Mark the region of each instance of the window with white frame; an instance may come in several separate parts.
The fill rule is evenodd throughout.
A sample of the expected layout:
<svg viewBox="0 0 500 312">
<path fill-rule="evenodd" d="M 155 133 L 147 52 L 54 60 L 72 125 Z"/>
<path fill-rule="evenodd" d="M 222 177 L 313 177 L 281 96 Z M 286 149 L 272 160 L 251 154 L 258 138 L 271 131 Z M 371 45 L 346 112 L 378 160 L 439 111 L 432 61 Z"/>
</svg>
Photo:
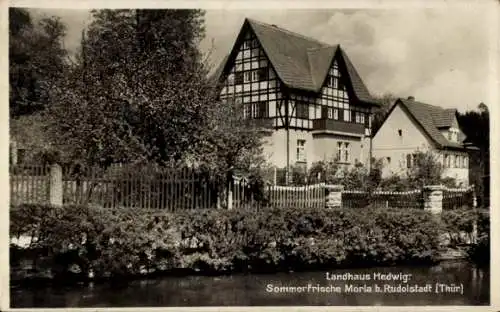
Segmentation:
<svg viewBox="0 0 500 312">
<path fill-rule="evenodd" d="M 342 120 L 347 121 L 351 121 L 351 114 L 350 110 L 346 110 L 345 108 L 344 113 L 344 117 L 343 115 L 344 119 Z"/>
<path fill-rule="evenodd" d="M 406 157 L 406 164 L 407 168 L 412 168 L 413 165 L 412 160 L 412 154 L 407 154 Z"/>
<path fill-rule="evenodd" d="M 258 43 L 256 39 L 253 39 L 249 41 L 244 41 L 243 44 L 243 49 L 249 49 L 253 48 L 258 47 Z"/>
<path fill-rule="evenodd" d="M 248 72 L 244 72 L 244 81 L 242 82 L 246 82 L 245 83 L 253 81 L 253 73 L 255 72 L 251 71 L 246 71 Z"/>
<path fill-rule="evenodd" d="M 448 131 L 448 140 L 454 142 L 458 142 L 458 140 L 459 130 L 455 128 L 450 128 Z"/>
<path fill-rule="evenodd" d="M 306 158 L 305 147 L 306 141 L 301 139 L 299 140 L 297 140 L 297 148 L 296 152 L 297 152 L 296 156 L 297 162 L 306 162 Z"/>
<path fill-rule="evenodd" d="M 253 118 L 267 118 L 268 116 L 268 102 L 266 101 L 260 101 L 258 102 L 244 104 L 244 118 L 250 119 Z"/>
<path fill-rule="evenodd" d="M 350 162 L 350 143 L 348 142 L 337 142 L 337 160 L 340 162 Z"/>
<path fill-rule="evenodd" d="M 410 154 L 407 154 L 406 157 L 406 164 L 407 168 L 410 168 L 415 167 L 418 165 L 419 157 L 418 159 L 418 154 L 414 153 Z"/>
<path fill-rule="evenodd" d="M 244 107 L 244 118 L 248 119 L 252 118 L 252 105 L 250 104 L 245 104 Z"/>
<path fill-rule="evenodd" d="M 268 79 L 267 70 L 266 68 L 261 68 L 256 70 L 246 71 L 242 74 L 244 74 L 243 81 L 243 83 L 264 81 Z"/>
<path fill-rule="evenodd" d="M 356 121 L 355 119 L 356 123 L 359 123 L 364 124 L 365 122 L 365 117 L 364 113 L 358 112 L 356 112 L 355 115 Z"/>
</svg>

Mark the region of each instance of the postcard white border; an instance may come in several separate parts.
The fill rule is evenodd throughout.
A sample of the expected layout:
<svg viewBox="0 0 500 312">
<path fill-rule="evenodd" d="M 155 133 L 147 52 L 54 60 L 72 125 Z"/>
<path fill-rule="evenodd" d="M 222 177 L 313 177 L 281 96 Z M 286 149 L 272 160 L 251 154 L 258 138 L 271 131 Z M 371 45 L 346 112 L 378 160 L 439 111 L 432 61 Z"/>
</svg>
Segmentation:
<svg viewBox="0 0 500 312">
<path fill-rule="evenodd" d="M 500 85 L 499 74 L 500 40 L 499 33 L 500 1 L 434 1 L 430 0 L 408 1 L 375 1 L 362 0 L 356 1 L 309 1 L 263 0 L 245 1 L 241 0 L 225 1 L 199 1 L 195 0 L 175 1 L 68 1 L 54 0 L 50 1 L 22 0 L 12 1 L 0 0 L 0 45 L 1 49 L 0 66 L 1 70 L 0 87 L 3 102 L 0 108 L 0 125 L 3 135 L 0 136 L 0 147 L 5 165 L 0 166 L 1 176 L 0 185 L 4 191 L 0 199 L 0 282 L 0 309 L 4 311 L 49 311 L 58 310 L 81 311 L 234 311 L 472 311 L 492 311 L 500 306 L 500 291 L 499 270 L 495 264 L 499 259 L 500 234 L 498 222 L 498 206 L 500 193 L 497 188 L 500 183 L 498 175 L 500 171 L 500 141 L 494 134 L 500 135 L 498 89 Z M 483 19 L 490 27 L 490 48 L 489 97 L 485 100 L 490 110 L 490 120 L 491 190 L 491 222 L 492 236 L 490 306 L 473 307 L 469 306 L 409 306 L 389 307 L 385 306 L 375 307 L 352 306 L 332 307 L 191 307 L 186 308 L 174 307 L 150 308 L 113 308 L 13 309 L 9 309 L 9 272 L 8 239 L 9 214 L 8 131 L 8 93 L 8 6 L 39 8 L 82 9 L 91 8 L 193 8 L 234 10 L 251 9 L 283 9 L 284 7 L 292 9 L 351 8 L 391 9 L 402 8 L 433 8 L 455 6 L 487 6 L 489 14 Z"/>
</svg>

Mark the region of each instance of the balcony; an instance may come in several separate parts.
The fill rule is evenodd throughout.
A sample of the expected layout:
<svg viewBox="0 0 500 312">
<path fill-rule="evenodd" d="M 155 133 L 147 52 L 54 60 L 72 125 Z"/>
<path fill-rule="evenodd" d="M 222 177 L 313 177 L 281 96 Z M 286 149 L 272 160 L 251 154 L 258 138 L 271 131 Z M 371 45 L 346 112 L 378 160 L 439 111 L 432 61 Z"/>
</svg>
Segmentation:
<svg viewBox="0 0 500 312">
<path fill-rule="evenodd" d="M 270 118 L 264 118 L 260 119 L 249 119 L 245 120 L 245 123 L 250 126 L 264 129 L 272 129 L 274 126 L 274 122 L 273 124 L 274 119 Z"/>
<path fill-rule="evenodd" d="M 365 134 L 365 125 L 363 124 L 348 122 L 341 121 L 329 119 L 314 119 L 313 122 L 313 132 L 319 133 L 324 132 L 334 132 L 350 134 L 356 134 L 357 136 L 361 136 Z"/>
</svg>

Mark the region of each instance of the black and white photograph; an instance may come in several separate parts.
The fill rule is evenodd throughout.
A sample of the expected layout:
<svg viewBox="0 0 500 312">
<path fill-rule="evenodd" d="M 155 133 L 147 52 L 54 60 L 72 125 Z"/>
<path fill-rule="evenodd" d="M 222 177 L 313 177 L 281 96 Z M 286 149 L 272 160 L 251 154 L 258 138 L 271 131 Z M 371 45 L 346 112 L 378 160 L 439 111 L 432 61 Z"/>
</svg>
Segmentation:
<svg viewBox="0 0 500 312">
<path fill-rule="evenodd" d="M 409 307 L 448 306 L 492 307 L 493 303 L 490 215 L 494 202 L 490 165 L 490 116 L 497 113 L 496 87 L 498 6 L 493 0 L 471 5 L 391 6 L 336 7 L 333 0 L 326 7 L 281 5 L 225 5 L 171 6 L 167 0 L 162 7 L 106 7 L 104 3 L 87 6 L 6 5 L 8 52 L 8 109 L 9 203 L 8 214 L 8 299 L 10 309 L 69 308 L 310 307 L 404 306 Z"/>
</svg>

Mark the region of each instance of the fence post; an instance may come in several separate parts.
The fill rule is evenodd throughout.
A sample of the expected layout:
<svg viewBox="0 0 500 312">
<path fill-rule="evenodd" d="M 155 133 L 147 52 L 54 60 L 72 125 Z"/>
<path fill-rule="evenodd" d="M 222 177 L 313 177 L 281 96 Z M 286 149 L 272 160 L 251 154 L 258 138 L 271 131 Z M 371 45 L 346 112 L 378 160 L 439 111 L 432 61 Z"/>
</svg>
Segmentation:
<svg viewBox="0 0 500 312">
<path fill-rule="evenodd" d="M 227 209 L 230 210 L 233 208 L 233 183 L 230 182 L 232 181 L 229 181 L 227 189 Z"/>
<path fill-rule="evenodd" d="M 63 194 L 62 171 L 62 167 L 58 164 L 53 164 L 50 168 L 50 184 L 49 182 L 50 190 L 50 204 L 53 206 L 60 207 L 63 203 Z"/>
<path fill-rule="evenodd" d="M 326 201 L 325 206 L 330 209 L 335 208 L 341 208 L 342 206 L 342 196 L 343 186 L 341 185 L 325 185 L 326 195 Z"/>
<path fill-rule="evenodd" d="M 477 223 L 477 199 L 475 189 L 475 185 L 474 185 L 471 186 L 473 199 L 473 209 L 476 214 L 476 216 L 473 221 L 471 237 L 472 243 L 475 244 L 477 243 L 478 234 Z"/>
<path fill-rule="evenodd" d="M 477 207 L 477 198 L 475 190 L 475 185 L 472 185 L 471 187 L 473 199 L 473 208 L 476 209 Z"/>
<path fill-rule="evenodd" d="M 424 186 L 423 190 L 424 206 L 424 210 L 428 211 L 435 214 L 439 214 L 442 212 L 443 202 L 443 185 L 430 185 L 428 186 Z"/>
<path fill-rule="evenodd" d="M 18 153 L 17 147 L 17 143 L 15 140 L 11 140 L 10 145 L 10 161 L 12 165 L 17 165 L 18 159 L 17 157 Z"/>
</svg>

